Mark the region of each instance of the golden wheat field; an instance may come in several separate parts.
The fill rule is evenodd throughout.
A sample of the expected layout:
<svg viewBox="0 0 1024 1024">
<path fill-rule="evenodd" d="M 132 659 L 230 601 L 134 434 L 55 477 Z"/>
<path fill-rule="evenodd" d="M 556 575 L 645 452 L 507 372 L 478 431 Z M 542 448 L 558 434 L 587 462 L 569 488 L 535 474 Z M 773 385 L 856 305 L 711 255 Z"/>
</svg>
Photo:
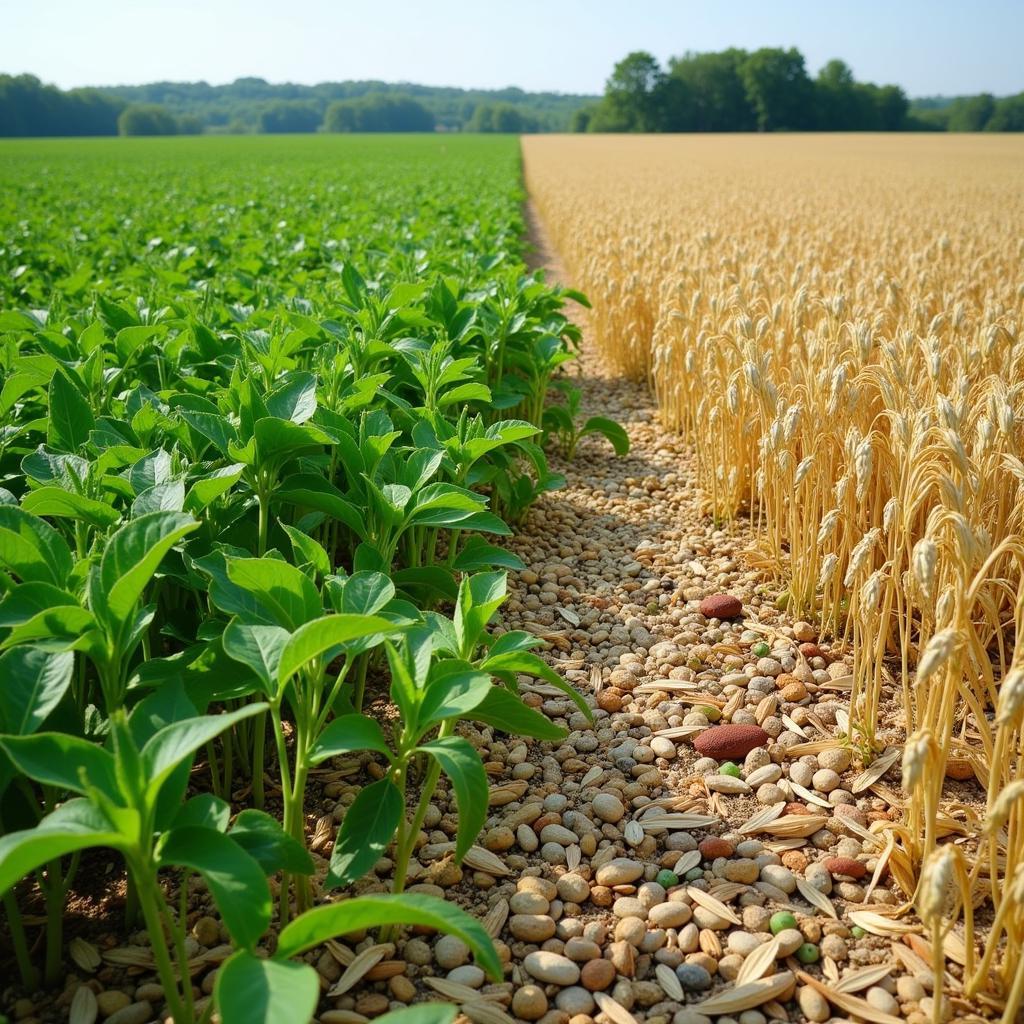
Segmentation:
<svg viewBox="0 0 1024 1024">
<path fill-rule="evenodd" d="M 938 968 L 945 954 L 963 963 L 966 995 L 998 1002 L 1012 1021 L 1024 993 L 1024 646 L 1013 646 L 1024 624 L 1024 140 L 1005 137 L 855 136 L 532 137 L 523 140 L 526 183 L 574 281 L 593 301 L 592 338 L 613 370 L 651 380 L 666 425 L 684 433 L 696 450 L 701 485 L 717 518 L 749 513 L 761 540 L 755 559 L 784 581 L 789 611 L 815 619 L 853 650 L 849 734 L 868 757 L 879 754 L 876 731 L 883 690 L 900 696 L 904 723 L 902 821 L 872 825 L 908 901 L 931 931 Z M 980 788 L 974 806 L 948 780 L 974 778 Z M 984 936 L 973 934 L 979 906 L 987 918 Z"/>
</svg>

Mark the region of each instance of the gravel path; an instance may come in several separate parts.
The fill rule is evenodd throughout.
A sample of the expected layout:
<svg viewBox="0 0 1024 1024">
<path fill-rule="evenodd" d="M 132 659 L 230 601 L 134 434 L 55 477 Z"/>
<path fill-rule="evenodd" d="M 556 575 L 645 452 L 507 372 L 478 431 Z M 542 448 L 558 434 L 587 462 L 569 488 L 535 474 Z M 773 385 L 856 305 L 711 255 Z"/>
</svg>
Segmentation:
<svg viewBox="0 0 1024 1024">
<path fill-rule="evenodd" d="M 892 938 L 852 931 L 848 912 L 869 905 L 882 912 L 900 902 L 885 878 L 870 885 L 881 847 L 862 836 L 871 820 L 890 815 L 889 803 L 871 791 L 850 791 L 862 767 L 832 741 L 792 751 L 793 745 L 832 736 L 844 704 L 849 665 L 831 654 L 807 623 L 787 623 L 776 609 L 777 592 L 741 557 L 753 540 L 743 522 L 718 529 L 704 512 L 688 447 L 660 427 L 647 389 L 609 375 L 585 346 L 575 371 L 585 415 L 600 413 L 622 422 L 632 440 L 630 455 L 618 459 L 603 438 L 585 438 L 572 464 L 552 463 L 569 485 L 539 502 L 511 545 L 528 567 L 512 577 L 502 627 L 531 630 L 546 642 L 542 653 L 596 706 L 594 727 L 554 688 L 523 686 L 528 701 L 571 729 L 564 745 L 495 739 L 486 729 L 476 736 L 493 778 L 491 816 L 480 842 L 511 874 L 497 877 L 470 868 L 455 886 L 462 900 L 488 918 L 511 966 L 511 984 L 482 987 L 517 1019 L 555 1024 L 643 1021 L 653 1024 L 739 1024 L 844 1018 L 798 971 L 830 984 L 872 965 L 893 963 Z M 892 1013 L 921 1024 L 932 1009 L 921 980 L 876 969 L 846 983 L 856 999 L 867 999 L 879 1020 Z M 442 938 L 425 970 L 479 983 L 456 944 Z M 552 278 L 571 285 L 532 210 L 526 212 L 539 263 Z M 744 981 L 755 982 L 749 999 L 695 1010 L 693 1006 Z M 739 829 L 757 814 L 774 818 L 765 830 Z M 470 1001 L 462 1005 L 469 1018 L 485 1020 Z"/>
</svg>

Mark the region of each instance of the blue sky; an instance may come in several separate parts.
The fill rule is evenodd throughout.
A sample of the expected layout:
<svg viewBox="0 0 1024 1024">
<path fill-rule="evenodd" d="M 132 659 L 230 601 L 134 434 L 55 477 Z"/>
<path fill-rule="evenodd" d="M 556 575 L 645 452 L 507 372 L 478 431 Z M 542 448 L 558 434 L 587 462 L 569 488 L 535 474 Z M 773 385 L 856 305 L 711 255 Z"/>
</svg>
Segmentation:
<svg viewBox="0 0 1024 1024">
<path fill-rule="evenodd" d="M 687 51 L 794 44 L 803 51 L 812 74 L 832 56 L 846 59 L 859 79 L 902 85 L 910 95 L 951 94 L 985 91 L 1001 94 L 1024 91 L 1024 0 L 886 0 L 618 0 L 358 0 L 29 0 L 19 3 L 7 0 L 0 15 L 0 72 L 29 72 L 62 86 L 204 79 L 216 85 L 246 75 L 300 83 L 361 78 L 489 88 L 517 85 L 532 90 L 599 93 L 614 62 L 633 49 L 646 49 L 662 59 Z"/>
</svg>

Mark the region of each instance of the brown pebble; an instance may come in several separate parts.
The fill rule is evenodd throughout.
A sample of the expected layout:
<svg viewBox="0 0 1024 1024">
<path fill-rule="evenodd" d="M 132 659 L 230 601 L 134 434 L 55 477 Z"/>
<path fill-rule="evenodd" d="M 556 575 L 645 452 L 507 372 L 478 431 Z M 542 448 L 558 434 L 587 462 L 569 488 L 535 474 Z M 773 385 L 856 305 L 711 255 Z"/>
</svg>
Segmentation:
<svg viewBox="0 0 1024 1024">
<path fill-rule="evenodd" d="M 368 1017 L 373 1017 L 381 1015 L 388 1010 L 389 1002 L 388 997 L 382 993 L 371 992 L 364 994 L 358 998 L 355 1004 L 355 1011 Z"/>
<path fill-rule="evenodd" d="M 728 619 L 739 617 L 742 613 L 742 603 L 740 599 L 732 595 L 726 594 L 714 594 L 701 601 L 699 608 L 700 613 L 707 618 Z"/>
<path fill-rule="evenodd" d="M 700 755 L 713 758 L 718 761 L 729 759 L 736 759 L 744 757 L 752 750 L 765 745 L 769 739 L 767 732 L 757 725 L 734 725 L 730 724 L 711 727 L 698 735 L 694 741 L 694 748 Z"/>
<path fill-rule="evenodd" d="M 725 839 L 718 837 L 708 837 L 701 841 L 697 847 L 703 859 L 708 860 L 713 860 L 720 857 L 731 857 L 735 849 L 734 844 Z"/>
<path fill-rule="evenodd" d="M 783 809 L 783 814 L 786 815 L 796 814 L 801 815 L 809 815 L 812 813 L 807 806 L 799 802 L 787 802 Z"/>
<path fill-rule="evenodd" d="M 840 875 L 858 879 L 866 875 L 867 869 L 863 863 L 855 859 L 847 857 L 829 857 L 824 862 L 825 868 L 833 875 Z"/>
<path fill-rule="evenodd" d="M 588 962 L 582 967 L 580 982 L 582 986 L 590 991 L 603 991 L 614 982 L 616 975 L 615 966 L 607 959 L 596 959 Z"/>
</svg>

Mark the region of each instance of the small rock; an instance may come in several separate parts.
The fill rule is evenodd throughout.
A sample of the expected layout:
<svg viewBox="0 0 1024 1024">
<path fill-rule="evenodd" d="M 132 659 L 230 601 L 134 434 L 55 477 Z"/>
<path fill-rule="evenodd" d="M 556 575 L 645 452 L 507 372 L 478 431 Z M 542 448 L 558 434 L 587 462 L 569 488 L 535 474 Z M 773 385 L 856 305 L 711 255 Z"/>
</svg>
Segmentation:
<svg viewBox="0 0 1024 1024">
<path fill-rule="evenodd" d="M 123 991 L 110 989 L 97 993 L 96 1000 L 98 1009 L 101 1016 L 105 1018 L 130 1005 L 132 1001 L 131 997 Z"/>
<path fill-rule="evenodd" d="M 438 940 L 434 948 L 434 957 L 439 966 L 447 971 L 466 964 L 469 960 L 469 949 L 461 940 L 449 935 L 445 935 Z"/>
<path fill-rule="evenodd" d="M 644 865 L 639 862 L 626 858 L 615 858 L 597 869 L 595 878 L 598 885 L 610 887 L 620 885 L 629 884 L 640 878 L 644 873 Z"/>
<path fill-rule="evenodd" d="M 731 857 L 735 849 L 734 844 L 725 839 L 718 837 L 707 837 L 698 844 L 698 849 L 703 859 L 712 861 L 719 857 L 723 857 L 727 858 Z"/>
<path fill-rule="evenodd" d="M 614 824 L 620 821 L 625 813 L 625 808 L 620 799 L 609 793 L 599 793 L 594 798 L 591 804 L 594 814 L 602 821 Z"/>
<path fill-rule="evenodd" d="M 856 879 L 862 878 L 867 872 L 867 866 L 855 859 L 846 857 L 829 857 L 824 862 L 824 867 L 834 876 L 845 876 Z"/>
<path fill-rule="evenodd" d="M 676 968 L 676 975 L 683 988 L 688 991 L 703 991 L 710 987 L 712 980 L 711 975 L 707 969 L 697 963 L 683 963 Z"/>
<path fill-rule="evenodd" d="M 594 959 L 584 964 L 580 978 L 581 984 L 590 991 L 604 991 L 614 982 L 616 975 L 615 966 L 607 959 Z"/>
<path fill-rule="evenodd" d="M 527 984 L 516 989 L 512 1001 L 512 1011 L 515 1016 L 523 1020 L 532 1021 L 540 1019 L 548 1010 L 548 1000 L 543 990 L 539 985 Z"/>
<path fill-rule="evenodd" d="M 513 915 L 509 920 L 508 924 L 509 930 L 513 936 L 521 941 L 532 943 L 541 943 L 554 936 L 556 928 L 555 921 L 550 917 L 542 915 Z"/>
<path fill-rule="evenodd" d="M 742 614 L 743 608 L 741 600 L 733 595 L 721 593 L 707 597 L 701 601 L 699 608 L 700 614 L 706 618 L 727 619 L 737 618 Z"/>
<path fill-rule="evenodd" d="M 768 742 L 769 736 L 761 727 L 754 725 L 734 725 L 731 724 L 711 727 L 698 735 L 694 741 L 694 748 L 701 755 L 721 760 L 743 758 L 754 748 L 763 746 Z"/>
<path fill-rule="evenodd" d="M 549 984 L 564 986 L 574 985 L 580 978 L 580 967 L 565 956 L 545 950 L 530 952 L 523 961 L 523 966 L 527 973 L 539 981 Z"/>
<path fill-rule="evenodd" d="M 797 1000 L 801 1011 L 808 1020 L 820 1024 L 830 1019 L 831 1015 L 830 1005 L 826 999 L 814 989 L 809 986 L 801 986 L 797 993 Z"/>
<path fill-rule="evenodd" d="M 145 1024 L 153 1017 L 153 1007 L 148 1001 L 139 1001 L 123 1007 L 106 1018 L 108 1024 Z"/>
</svg>

